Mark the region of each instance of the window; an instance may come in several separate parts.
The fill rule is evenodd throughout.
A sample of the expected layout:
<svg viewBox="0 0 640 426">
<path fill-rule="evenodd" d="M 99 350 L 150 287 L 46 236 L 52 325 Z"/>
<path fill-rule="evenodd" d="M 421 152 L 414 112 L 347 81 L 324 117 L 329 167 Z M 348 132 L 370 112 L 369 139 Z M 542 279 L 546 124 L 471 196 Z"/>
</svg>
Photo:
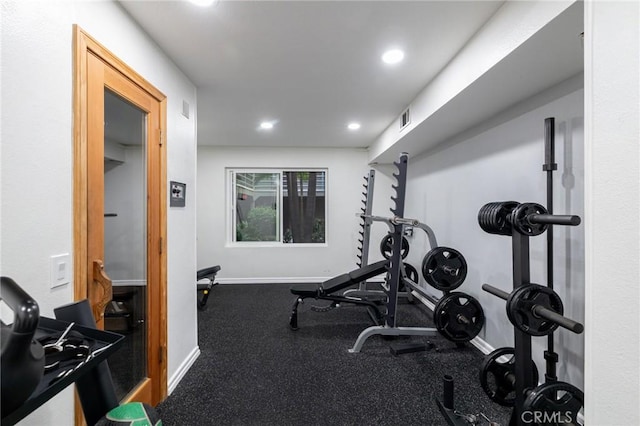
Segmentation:
<svg viewBox="0 0 640 426">
<path fill-rule="evenodd" d="M 262 242 L 280 244 L 306 244 L 325 243 L 326 239 L 325 229 L 326 207 L 326 170 L 247 170 L 235 169 L 229 171 L 230 176 L 232 200 L 231 205 L 231 242 L 248 243 Z"/>
</svg>

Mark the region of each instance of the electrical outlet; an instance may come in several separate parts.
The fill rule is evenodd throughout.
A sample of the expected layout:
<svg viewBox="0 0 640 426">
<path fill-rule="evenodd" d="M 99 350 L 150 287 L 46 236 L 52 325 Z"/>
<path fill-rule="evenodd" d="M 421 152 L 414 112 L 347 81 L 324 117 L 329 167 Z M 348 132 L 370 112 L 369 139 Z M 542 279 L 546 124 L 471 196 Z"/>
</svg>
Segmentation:
<svg viewBox="0 0 640 426">
<path fill-rule="evenodd" d="M 70 283 L 71 271 L 71 267 L 70 256 L 67 252 L 66 254 L 51 256 L 50 261 L 50 287 L 53 288 L 68 284 Z"/>
</svg>

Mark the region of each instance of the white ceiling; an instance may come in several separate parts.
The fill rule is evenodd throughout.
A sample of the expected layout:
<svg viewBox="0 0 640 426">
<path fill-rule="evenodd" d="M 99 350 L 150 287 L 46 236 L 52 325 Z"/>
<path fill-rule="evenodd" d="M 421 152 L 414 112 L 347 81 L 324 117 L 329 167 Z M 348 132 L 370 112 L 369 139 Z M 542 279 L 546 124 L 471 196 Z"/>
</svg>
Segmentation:
<svg viewBox="0 0 640 426">
<path fill-rule="evenodd" d="M 222 0 L 212 8 L 202 8 L 184 1 L 121 1 L 122 6 L 156 42 L 197 87 L 198 105 L 198 145 L 341 147 L 366 147 L 370 145 L 504 2 L 498 1 L 254 1 Z M 395 66 L 384 65 L 380 59 L 381 54 L 391 46 L 405 49 L 405 61 Z M 270 131 L 258 131 L 261 120 L 276 120 L 276 127 Z M 347 131 L 346 126 L 349 121 L 360 121 L 363 127 L 357 132 Z"/>
</svg>

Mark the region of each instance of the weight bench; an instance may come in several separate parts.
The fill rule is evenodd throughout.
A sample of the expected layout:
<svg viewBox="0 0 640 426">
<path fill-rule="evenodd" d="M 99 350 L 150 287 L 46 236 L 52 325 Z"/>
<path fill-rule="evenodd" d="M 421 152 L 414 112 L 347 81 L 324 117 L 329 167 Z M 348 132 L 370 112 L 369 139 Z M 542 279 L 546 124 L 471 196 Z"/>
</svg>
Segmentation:
<svg viewBox="0 0 640 426">
<path fill-rule="evenodd" d="M 377 325 L 381 325 L 383 321 L 383 316 L 375 302 L 361 298 L 344 296 L 335 294 L 337 292 L 367 280 L 383 273 L 387 272 L 388 260 L 383 260 L 335 277 L 326 281 L 321 284 L 314 290 L 295 288 L 290 289 L 291 293 L 297 296 L 293 306 L 289 324 L 292 330 L 298 330 L 297 318 L 298 310 L 298 305 L 303 302 L 305 298 L 313 298 L 317 300 L 326 300 L 334 302 L 334 305 L 338 303 L 348 303 L 367 306 L 372 317 Z"/>
<path fill-rule="evenodd" d="M 219 283 L 215 282 L 216 275 L 222 268 L 218 265 L 198 270 L 197 273 L 197 291 L 198 293 L 202 292 L 202 297 L 198 299 L 198 309 L 204 309 L 206 305 L 210 292 L 213 286 Z M 201 283 L 199 282 L 206 279 L 208 282 Z"/>
</svg>

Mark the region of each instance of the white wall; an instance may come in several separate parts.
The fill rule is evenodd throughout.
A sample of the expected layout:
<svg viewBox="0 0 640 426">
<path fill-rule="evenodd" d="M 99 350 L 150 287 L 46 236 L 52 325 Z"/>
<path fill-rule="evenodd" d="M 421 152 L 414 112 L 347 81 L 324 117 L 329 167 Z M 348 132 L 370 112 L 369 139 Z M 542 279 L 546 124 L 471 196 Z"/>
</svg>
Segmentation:
<svg viewBox="0 0 640 426">
<path fill-rule="evenodd" d="M 195 185 L 195 120 L 180 116 L 183 99 L 196 108 L 196 88 L 114 2 L 60 1 L 3 1 L 1 19 L 2 43 L 1 101 L 2 105 L 1 230 L 2 234 L 1 273 L 14 278 L 39 303 L 43 316 L 53 316 L 52 308 L 73 301 L 73 284 L 49 290 L 49 256 L 64 253 L 73 253 L 72 122 L 72 26 L 75 22 L 168 96 L 167 113 L 168 178 L 186 183 L 191 190 Z M 187 208 L 168 210 L 168 322 L 168 370 L 170 386 L 174 384 L 197 351 L 196 294 L 189 290 L 195 280 L 195 203 L 188 203 Z M 72 388 L 56 398 L 56 403 L 48 403 L 20 423 L 31 425 L 73 424 Z"/>
<path fill-rule="evenodd" d="M 198 267 L 202 268 L 216 264 L 221 264 L 220 282 L 271 282 L 316 281 L 323 278 L 328 278 L 355 269 L 359 223 L 356 213 L 360 211 L 364 179 L 369 169 L 366 150 L 343 149 L 220 148 L 200 146 L 198 153 Z M 227 231 L 229 223 L 228 198 L 228 185 L 225 170 L 227 168 L 327 168 L 327 216 L 326 221 L 327 243 L 314 247 L 283 244 L 282 247 L 228 247 Z"/>
<path fill-rule="evenodd" d="M 536 202 L 546 206 L 546 174 L 541 171 L 544 160 L 544 118 L 555 117 L 556 129 L 556 161 L 559 169 L 554 174 L 554 201 L 556 214 L 574 214 L 583 217 L 583 104 L 582 77 L 578 76 L 564 83 L 520 104 L 483 125 L 447 142 L 435 151 L 410 159 L 405 216 L 417 218 L 432 227 L 440 245 L 455 248 L 463 254 L 468 264 L 468 274 L 464 284 L 457 291 L 468 293 L 480 301 L 486 315 L 486 324 L 479 337 L 493 347 L 513 346 L 513 328 L 506 315 L 505 302 L 481 290 L 482 283 L 489 283 L 508 292 L 512 290 L 512 246 L 510 237 L 487 234 L 478 225 L 477 217 L 479 209 L 488 202 L 513 200 L 521 202 Z M 555 227 L 555 289 L 564 301 L 566 315 L 578 321 L 584 320 L 584 228 Z M 556 350 L 559 354 L 558 376 L 582 389 L 583 381 L 584 337 L 561 329 L 556 334 Z M 531 238 L 531 280 L 535 283 L 546 285 L 546 234 Z M 430 248 L 421 231 L 411 239 L 410 263 L 420 269 L 423 258 Z M 533 338 L 533 353 L 541 378 L 546 368 L 542 357 L 547 343 L 546 338 Z M 437 298 L 443 294 L 439 291 L 430 289 Z"/>
<path fill-rule="evenodd" d="M 585 11 L 585 93 L 586 221 L 586 299 L 585 420 L 592 425 L 640 425 L 640 328 L 640 295 L 638 287 L 640 280 L 640 223 L 639 219 L 640 199 L 640 2 L 621 2 L 587 1 Z"/>
</svg>

